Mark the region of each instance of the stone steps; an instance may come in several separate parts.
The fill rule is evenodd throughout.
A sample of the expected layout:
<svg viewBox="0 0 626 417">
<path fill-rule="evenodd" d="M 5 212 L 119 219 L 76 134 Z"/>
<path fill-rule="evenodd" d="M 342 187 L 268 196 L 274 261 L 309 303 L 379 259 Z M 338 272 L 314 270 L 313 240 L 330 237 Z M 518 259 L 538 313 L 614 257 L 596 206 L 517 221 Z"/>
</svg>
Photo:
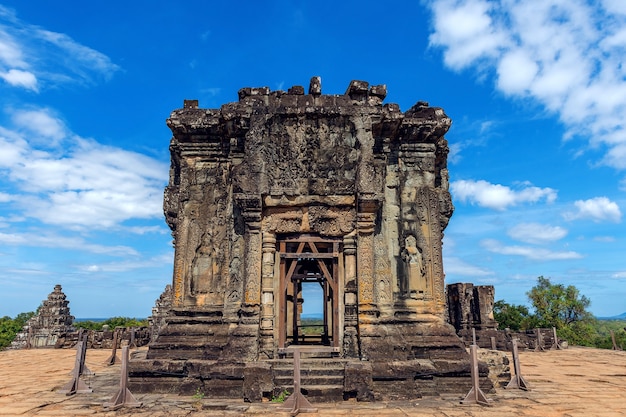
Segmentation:
<svg viewBox="0 0 626 417">
<path fill-rule="evenodd" d="M 344 388 L 344 373 L 345 361 L 326 358 L 317 358 L 313 359 L 307 358 L 300 361 L 300 383 L 303 394 L 312 401 L 339 401 L 343 400 Z M 275 389 L 279 392 L 286 390 L 293 393 L 293 384 L 294 370 L 293 359 L 277 359 L 268 361 L 272 363 L 273 377 Z"/>
</svg>

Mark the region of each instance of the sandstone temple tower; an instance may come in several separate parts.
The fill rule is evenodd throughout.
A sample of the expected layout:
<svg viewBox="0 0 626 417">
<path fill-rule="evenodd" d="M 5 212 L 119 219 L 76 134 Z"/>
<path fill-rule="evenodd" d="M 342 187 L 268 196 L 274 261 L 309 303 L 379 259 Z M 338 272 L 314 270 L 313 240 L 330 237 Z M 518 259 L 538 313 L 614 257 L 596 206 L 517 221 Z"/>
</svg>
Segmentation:
<svg viewBox="0 0 626 417">
<path fill-rule="evenodd" d="M 361 399 L 383 398 L 392 394 L 409 397 L 469 385 L 467 355 L 453 328 L 445 323 L 446 307 L 441 237 L 454 209 L 448 189 L 447 142 L 444 137 L 452 122 L 441 109 L 420 101 L 405 113 L 395 104 L 383 104 L 387 87 L 353 80 L 344 95 L 322 95 L 320 78 L 313 77 L 306 95 L 303 87 L 294 86 L 288 92 L 246 87 L 239 91 L 239 101 L 214 109 L 199 108 L 197 100 L 185 100 L 183 109 L 173 111 L 167 123 L 172 131 L 170 182 L 165 191 L 164 210 L 175 241 L 172 307 L 146 357 L 131 364 L 131 382 L 136 389 L 192 392 L 199 387 L 208 396 L 241 396 L 254 402 L 278 386 L 278 368 L 293 346 L 308 346 L 342 367 L 341 389 L 343 397 L 354 395 Z M 320 332 L 311 334 L 303 329 L 301 316 L 305 303 L 317 302 L 324 317 Z M 316 285 L 323 295 L 319 299 L 307 301 L 305 287 Z"/>
</svg>

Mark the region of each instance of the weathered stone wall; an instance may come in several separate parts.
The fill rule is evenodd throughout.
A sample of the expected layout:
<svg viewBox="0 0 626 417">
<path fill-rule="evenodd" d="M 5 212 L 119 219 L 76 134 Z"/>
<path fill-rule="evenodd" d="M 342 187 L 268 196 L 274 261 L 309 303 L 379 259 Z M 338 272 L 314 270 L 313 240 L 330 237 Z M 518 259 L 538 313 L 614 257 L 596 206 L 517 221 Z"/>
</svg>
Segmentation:
<svg viewBox="0 0 626 417">
<path fill-rule="evenodd" d="M 91 330 L 85 330 L 77 331 L 60 335 L 55 346 L 57 348 L 73 348 L 77 344 L 80 335 L 87 343 L 87 348 L 92 349 L 112 349 L 115 341 L 117 341 L 117 348 L 121 348 L 122 344 L 127 344 L 132 347 L 139 347 L 146 346 L 150 343 L 152 331 L 149 327 L 141 327 L 131 328 L 119 327 L 113 330 L 105 330 L 101 331 Z M 117 339 L 115 337 L 115 332 L 117 332 Z"/>
</svg>

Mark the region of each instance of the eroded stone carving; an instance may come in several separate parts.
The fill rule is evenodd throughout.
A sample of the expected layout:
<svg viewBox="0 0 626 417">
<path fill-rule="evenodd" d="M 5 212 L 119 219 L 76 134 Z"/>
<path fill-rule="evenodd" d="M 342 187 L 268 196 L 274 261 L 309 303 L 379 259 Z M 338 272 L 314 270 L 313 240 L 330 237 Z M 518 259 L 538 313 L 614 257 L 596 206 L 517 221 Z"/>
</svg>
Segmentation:
<svg viewBox="0 0 626 417">
<path fill-rule="evenodd" d="M 422 101 L 403 113 L 396 104 L 383 104 L 387 91 L 386 86 L 371 86 L 365 81 L 352 81 L 343 95 L 322 95 L 320 77 L 312 78 L 307 95 L 302 85 L 289 88 L 287 92 L 260 88 L 241 88 L 238 101 L 215 109 L 199 109 L 197 100 L 185 100 L 183 108 L 173 111 L 167 122 L 172 132 L 170 181 L 164 195 L 164 211 L 175 240 L 172 308 L 144 362 L 136 362 L 134 374 L 139 391 L 161 383 L 158 376 L 180 371 L 179 390 L 184 392 L 196 378 L 202 381 L 206 392 L 219 389 L 241 392 L 243 398 L 259 398 L 260 386 L 251 380 L 240 383 L 256 366 L 244 365 L 263 360 L 279 361 L 291 345 L 312 344 L 345 361 L 368 361 L 367 366 L 348 366 L 352 375 L 344 388 L 364 399 L 386 396 L 392 360 L 396 375 L 406 375 L 406 398 L 418 396 L 422 389 L 415 383 L 421 370 L 456 378 L 466 369 L 462 344 L 445 318 L 444 276 L 441 253 L 443 232 L 454 210 L 448 190 L 447 145 L 444 135 L 452 123 L 442 110 Z M 322 332 L 307 336 L 302 323 L 303 308 L 316 301 L 323 317 Z M 305 289 L 315 285 L 322 294 L 320 301 L 311 300 Z M 429 364 L 425 368 L 412 362 L 417 359 Z M 204 370 L 211 369 L 211 378 L 203 378 Z"/>
</svg>

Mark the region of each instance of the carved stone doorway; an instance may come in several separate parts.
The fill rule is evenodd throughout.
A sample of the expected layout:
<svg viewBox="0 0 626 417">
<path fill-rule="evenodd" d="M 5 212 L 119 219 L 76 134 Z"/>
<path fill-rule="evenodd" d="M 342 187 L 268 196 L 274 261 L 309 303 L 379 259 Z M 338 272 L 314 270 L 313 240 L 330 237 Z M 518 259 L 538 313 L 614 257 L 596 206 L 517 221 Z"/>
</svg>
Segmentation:
<svg viewBox="0 0 626 417">
<path fill-rule="evenodd" d="M 339 279 L 338 264 L 340 253 L 340 241 L 311 235 L 298 235 L 279 238 L 280 275 L 278 301 L 279 305 L 278 317 L 279 339 L 279 351 L 290 345 L 311 345 L 326 346 L 338 349 L 339 345 Z M 320 285 L 322 292 L 322 326 L 315 325 L 315 329 L 308 329 L 302 322 L 301 317 L 304 298 L 303 286 Z"/>
</svg>

